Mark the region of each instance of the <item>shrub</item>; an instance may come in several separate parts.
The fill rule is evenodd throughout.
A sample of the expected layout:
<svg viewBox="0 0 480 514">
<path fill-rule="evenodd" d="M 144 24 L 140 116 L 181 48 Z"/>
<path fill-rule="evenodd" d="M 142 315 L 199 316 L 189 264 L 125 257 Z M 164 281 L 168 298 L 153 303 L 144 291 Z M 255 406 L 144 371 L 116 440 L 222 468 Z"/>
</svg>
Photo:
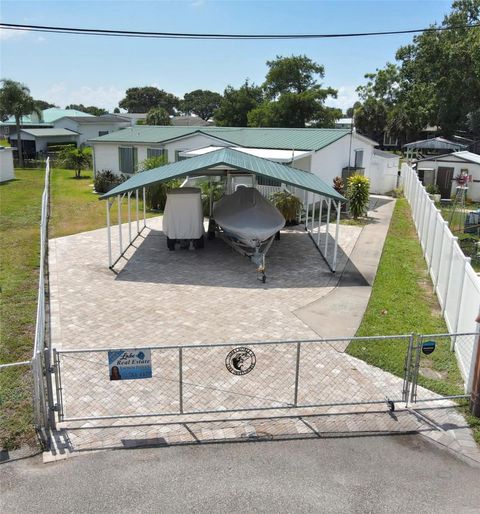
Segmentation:
<svg viewBox="0 0 480 514">
<path fill-rule="evenodd" d="M 404 195 L 403 189 L 404 188 L 400 187 L 392 190 L 391 194 L 393 198 L 402 198 Z"/>
<path fill-rule="evenodd" d="M 348 178 L 347 184 L 347 198 L 349 201 L 349 210 L 354 219 L 356 219 L 360 216 L 366 214 L 369 201 L 369 194 L 370 182 L 368 178 L 357 174 L 355 174 Z"/>
<path fill-rule="evenodd" d="M 60 156 L 59 160 L 65 168 L 75 170 L 75 178 L 81 178 L 81 171 L 84 169 L 89 169 L 92 165 L 92 149 L 89 147 L 85 147 L 73 148 L 67 146 L 60 152 Z"/>
<path fill-rule="evenodd" d="M 210 216 L 210 194 L 212 194 L 212 198 L 213 202 L 219 201 L 224 192 L 224 184 L 221 182 L 210 182 L 205 181 L 200 184 L 200 186 L 202 193 L 202 204 L 203 212 L 204 216 Z"/>
<path fill-rule="evenodd" d="M 146 187 L 146 205 L 150 210 L 163 211 L 165 207 L 167 192 L 171 189 L 179 187 L 182 182 L 180 179 L 174 179 L 166 182 L 159 183 Z M 152 169 L 168 164 L 167 156 L 158 156 L 156 157 L 151 157 L 142 162 L 140 168 L 140 172 L 146 171 Z"/>
<path fill-rule="evenodd" d="M 109 191 L 126 180 L 126 177 L 123 175 L 118 175 L 114 174 L 111 170 L 102 170 L 101 172 L 97 172 L 95 176 L 94 183 L 94 188 L 97 193 L 105 193 Z"/>
<path fill-rule="evenodd" d="M 271 197 L 271 201 L 282 214 L 288 224 L 289 223 L 296 222 L 298 215 L 301 210 L 303 205 L 301 200 L 299 198 L 287 191 L 275 192 Z"/>
<path fill-rule="evenodd" d="M 430 183 L 432 184 L 427 185 L 426 190 L 427 193 L 430 194 L 439 194 L 440 192 L 439 186 L 436 184 Z"/>
</svg>

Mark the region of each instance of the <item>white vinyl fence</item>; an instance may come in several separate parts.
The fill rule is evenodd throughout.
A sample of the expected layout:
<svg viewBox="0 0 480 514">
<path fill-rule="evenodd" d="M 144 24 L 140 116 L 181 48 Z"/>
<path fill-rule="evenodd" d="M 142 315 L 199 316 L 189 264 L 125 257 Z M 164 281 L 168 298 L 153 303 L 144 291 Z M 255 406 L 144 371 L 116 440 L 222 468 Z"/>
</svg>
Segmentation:
<svg viewBox="0 0 480 514">
<path fill-rule="evenodd" d="M 458 243 L 458 238 L 454 237 L 448 226 L 418 178 L 417 174 L 411 167 L 404 163 L 402 167 L 402 176 L 404 183 L 404 193 L 411 207 L 412 214 L 428 268 L 448 329 L 450 333 L 477 332 L 477 325 L 475 321 L 479 311 L 480 303 L 480 280 L 470 263 L 470 258 L 464 255 Z M 467 393 L 471 390 L 476 350 L 474 339 L 462 345 L 453 343 L 452 346 L 456 353 L 460 368 L 465 381 Z"/>
</svg>

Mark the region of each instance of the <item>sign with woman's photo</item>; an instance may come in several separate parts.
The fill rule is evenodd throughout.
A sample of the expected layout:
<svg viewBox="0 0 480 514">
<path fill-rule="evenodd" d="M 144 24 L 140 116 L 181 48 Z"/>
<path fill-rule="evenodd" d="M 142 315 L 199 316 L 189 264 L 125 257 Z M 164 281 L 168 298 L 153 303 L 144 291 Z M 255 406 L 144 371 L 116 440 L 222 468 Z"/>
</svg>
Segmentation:
<svg viewBox="0 0 480 514">
<path fill-rule="evenodd" d="M 152 378 L 151 350 L 137 350 L 116 350 L 108 352 L 109 372 L 110 380 L 122 380 L 139 379 Z"/>
</svg>

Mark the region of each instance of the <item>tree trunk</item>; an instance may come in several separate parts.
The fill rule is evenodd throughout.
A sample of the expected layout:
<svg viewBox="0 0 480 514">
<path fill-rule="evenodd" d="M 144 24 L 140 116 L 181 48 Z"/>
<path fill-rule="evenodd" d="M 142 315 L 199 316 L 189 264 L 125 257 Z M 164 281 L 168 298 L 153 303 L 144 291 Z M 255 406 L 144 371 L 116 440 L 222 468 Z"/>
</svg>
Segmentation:
<svg viewBox="0 0 480 514">
<path fill-rule="evenodd" d="M 22 168 L 24 167 L 23 155 L 21 138 L 20 129 L 20 116 L 15 115 L 15 118 L 17 134 L 17 150 L 19 162 L 19 167 Z"/>
</svg>

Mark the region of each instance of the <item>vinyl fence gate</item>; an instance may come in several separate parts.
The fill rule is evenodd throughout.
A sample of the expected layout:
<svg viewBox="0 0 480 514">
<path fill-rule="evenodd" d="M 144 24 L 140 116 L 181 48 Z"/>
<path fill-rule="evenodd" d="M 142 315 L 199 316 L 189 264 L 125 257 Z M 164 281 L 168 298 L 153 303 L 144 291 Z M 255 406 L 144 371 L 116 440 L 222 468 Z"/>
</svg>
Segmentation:
<svg viewBox="0 0 480 514">
<path fill-rule="evenodd" d="M 396 404 L 444 398 L 420 386 L 430 384 L 423 371 L 429 368 L 433 352 L 450 351 L 452 338 L 459 344 L 461 340 L 474 338 L 479 334 L 443 335 L 430 336 L 403 335 L 321 340 L 277 341 L 139 347 L 135 348 L 65 349 L 54 351 L 54 372 L 59 422 L 88 420 L 163 416 L 188 418 L 225 413 L 251 413 L 268 411 L 275 418 L 292 411 L 307 413 L 309 409 L 324 407 L 331 413 L 340 406 L 359 406 L 366 410 L 368 405 L 383 404 L 392 411 Z M 382 369 L 368 362 L 378 362 L 380 354 Z M 134 371 L 128 366 L 137 361 Z M 450 398 L 467 397 L 461 393 Z M 435 347 L 431 353 L 432 341 Z"/>
</svg>

